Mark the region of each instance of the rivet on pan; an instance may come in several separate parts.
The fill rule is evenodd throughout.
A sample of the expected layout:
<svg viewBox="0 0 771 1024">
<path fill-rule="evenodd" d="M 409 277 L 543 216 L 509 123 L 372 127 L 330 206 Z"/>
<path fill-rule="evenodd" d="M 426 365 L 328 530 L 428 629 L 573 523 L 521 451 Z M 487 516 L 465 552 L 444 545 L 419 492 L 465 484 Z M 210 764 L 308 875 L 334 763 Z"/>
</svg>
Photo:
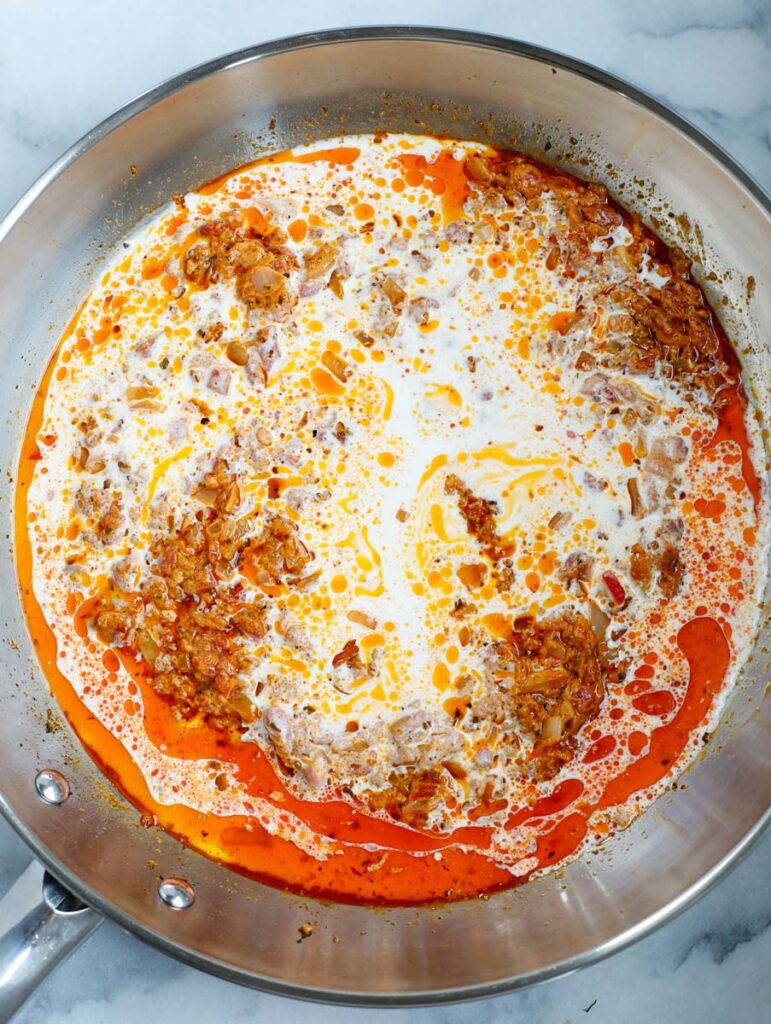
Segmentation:
<svg viewBox="0 0 771 1024">
<path fill-rule="evenodd" d="M 64 775 L 55 769 L 43 769 L 35 776 L 35 790 L 42 800 L 51 805 L 62 805 L 70 795 L 70 786 Z"/>
<path fill-rule="evenodd" d="M 186 880 L 177 878 L 166 878 L 158 884 L 158 894 L 162 901 L 170 907 L 177 910 L 189 909 L 196 899 L 194 889 Z"/>
</svg>

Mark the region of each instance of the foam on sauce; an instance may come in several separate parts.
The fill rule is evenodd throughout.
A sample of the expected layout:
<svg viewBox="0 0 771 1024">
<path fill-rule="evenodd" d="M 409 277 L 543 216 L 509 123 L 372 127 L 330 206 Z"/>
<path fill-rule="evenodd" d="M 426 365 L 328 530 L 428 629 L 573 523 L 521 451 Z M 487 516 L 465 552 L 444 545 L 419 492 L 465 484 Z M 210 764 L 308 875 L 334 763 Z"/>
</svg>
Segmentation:
<svg viewBox="0 0 771 1024">
<path fill-rule="evenodd" d="M 409 136 L 356 136 L 277 155 L 227 174 L 158 213 L 110 263 L 63 336 L 34 404 L 20 463 L 16 544 L 22 590 L 32 635 L 54 692 L 86 747 L 137 806 L 186 842 L 235 868 L 274 883 L 347 900 L 412 902 L 472 895 L 524 881 L 627 823 L 680 772 L 714 724 L 754 632 L 768 517 L 753 465 L 760 445 L 738 389 L 730 393 L 718 420 L 709 401 L 687 400 L 677 382 L 656 373 L 633 379 L 638 400 L 656 411 L 651 423 L 632 427 L 591 389 L 556 344 L 579 309 L 597 305 L 588 335 L 606 330 L 613 311 L 588 290 L 586 277 L 558 274 L 548 263 L 561 212 L 546 198 L 525 217 L 484 203 L 463 170 L 463 159 L 484 146 Z M 196 514 L 201 477 L 223 453 L 241 483 L 241 516 L 280 510 L 296 524 L 318 573 L 305 588 L 271 587 L 243 568 L 243 586 L 265 597 L 271 633 L 250 642 L 249 695 L 258 714 L 240 735 L 214 728 L 201 715 L 181 721 L 151 686 L 149 666 L 126 651 L 104 648 L 89 622 L 90 609 L 120 564 L 138 586 L 150 560 L 150 547 L 175 516 Z M 577 755 L 553 779 L 536 779 L 468 709 L 484 698 L 491 642 L 522 616 L 586 610 L 588 598 L 610 619 L 609 652 L 629 660 L 629 671 L 579 734 Z M 269 324 L 278 354 L 262 382 L 225 354 L 268 322 L 241 302 L 228 280 L 199 288 L 180 269 L 203 224 L 234 210 L 250 222 L 279 224 L 298 263 L 322 241 L 339 246 L 342 288 L 306 288 L 289 315 Z M 451 801 L 431 809 L 423 828 L 409 827 L 367 806 L 367 795 L 384 784 L 399 754 L 393 726 L 413 715 L 452 765 Z M 674 519 L 682 524 L 686 586 L 671 600 L 629 578 L 629 552 Z M 502 589 L 445 483 L 451 474 L 496 508 L 496 535 L 511 554 L 512 580 Z M 687 452 L 674 485 L 647 494 L 642 516 L 629 513 L 629 481 L 640 477 L 653 441 L 674 434 L 686 440 Z M 84 483 L 120 492 L 123 523 L 111 541 L 100 544 L 77 496 Z M 265 729 L 268 710 L 291 729 L 293 771 L 286 773 Z M 591 246 L 598 266 L 611 278 L 613 253 L 633 240 L 624 224 Z M 594 560 L 586 588 L 572 586 L 560 569 L 576 550 Z M 330 660 L 355 639 L 360 667 L 333 672 Z M 645 256 L 640 280 L 661 289 L 668 271 Z M 400 282 L 395 311 L 381 287 L 386 276 Z M 473 608 L 462 622 L 451 615 L 460 599 Z M 614 599 L 609 573 L 622 587 L 624 606 Z M 211 341 L 204 334 L 214 323 L 224 327 Z"/>
</svg>

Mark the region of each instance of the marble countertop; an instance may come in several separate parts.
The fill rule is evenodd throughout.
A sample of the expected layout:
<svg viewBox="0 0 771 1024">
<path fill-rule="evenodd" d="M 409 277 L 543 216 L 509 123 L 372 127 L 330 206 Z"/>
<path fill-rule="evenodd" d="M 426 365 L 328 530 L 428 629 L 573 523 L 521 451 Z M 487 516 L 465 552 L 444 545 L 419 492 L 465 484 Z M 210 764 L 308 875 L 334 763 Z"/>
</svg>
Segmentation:
<svg viewBox="0 0 771 1024">
<path fill-rule="evenodd" d="M 283 4 L 221 0 L 214 4 L 200 0 L 67 1 L 33 0 L 23 3 L 0 4 L 0 154 L 0 210 L 6 209 L 55 157 L 97 122 L 136 95 L 179 71 L 225 52 L 282 35 L 353 24 L 408 23 L 464 28 L 516 37 L 574 55 L 627 78 L 691 119 L 722 145 L 771 192 L 771 8 L 767 0 L 591 0 L 539 0 L 533 5 L 492 0 L 470 4 L 444 0 L 391 0 L 387 7 L 364 0 L 355 5 L 329 0 L 322 6 L 310 0 L 284 0 Z M 234 1023 L 247 1020 L 353 1024 L 378 1018 L 398 1024 L 420 1018 L 421 1024 L 495 1024 L 506 1021 L 534 1024 L 665 1024 L 678 1020 L 715 1024 L 768 1021 L 771 1002 L 771 836 L 767 835 L 728 878 L 686 913 L 650 937 L 604 963 L 540 987 L 482 1003 L 427 1010 L 373 1011 L 310 1006 L 235 987 L 172 961 L 107 923 L 62 968 L 46 981 L 18 1015 L 19 1024 L 89 1024 L 163 1020 L 168 1024 Z M 4 891 L 29 859 L 24 846 L 0 823 L 0 891 Z"/>
</svg>

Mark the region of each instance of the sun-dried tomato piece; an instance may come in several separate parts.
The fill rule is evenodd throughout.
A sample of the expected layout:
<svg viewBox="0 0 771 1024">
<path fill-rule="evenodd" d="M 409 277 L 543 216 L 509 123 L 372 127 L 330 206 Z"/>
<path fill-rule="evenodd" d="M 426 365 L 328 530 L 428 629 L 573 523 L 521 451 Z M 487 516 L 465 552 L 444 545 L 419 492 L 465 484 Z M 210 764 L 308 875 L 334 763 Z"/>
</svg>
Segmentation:
<svg viewBox="0 0 771 1024">
<path fill-rule="evenodd" d="M 626 591 L 614 573 L 608 571 L 603 574 L 602 579 L 614 603 L 618 605 L 623 605 L 626 600 Z"/>
</svg>

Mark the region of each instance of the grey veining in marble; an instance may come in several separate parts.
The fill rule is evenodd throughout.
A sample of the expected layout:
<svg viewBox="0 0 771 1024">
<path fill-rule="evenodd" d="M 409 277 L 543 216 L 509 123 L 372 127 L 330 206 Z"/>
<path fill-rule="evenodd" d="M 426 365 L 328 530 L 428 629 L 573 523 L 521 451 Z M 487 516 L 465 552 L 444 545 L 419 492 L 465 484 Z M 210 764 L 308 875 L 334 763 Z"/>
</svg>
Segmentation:
<svg viewBox="0 0 771 1024">
<path fill-rule="evenodd" d="M 0 0 L 0 210 L 6 209 L 53 159 L 98 121 L 142 91 L 192 65 L 246 45 L 282 35 L 352 24 L 410 23 L 464 28 L 512 36 L 569 53 L 626 77 L 698 124 L 771 191 L 771 0 L 477 0 L 476 4 L 451 0 L 393 0 L 389 3 L 289 0 L 279 4 L 256 0 L 129 0 Z M 317 1024 L 420 1020 L 424 1024 L 664 1024 L 697 1021 L 701 1024 L 765 1024 L 771 1017 L 771 836 L 766 836 L 737 870 L 695 906 L 654 935 L 608 961 L 544 986 L 484 1003 L 428 1010 L 370 1011 L 309 1006 L 241 989 L 171 961 L 113 926 L 104 924 L 64 968 L 48 980 L 18 1016 L 20 1024 L 117 1024 L 162 1020 L 168 1024 L 235 1024 L 248 1021 Z M 3 824 L 0 828 L 0 895 L 29 860 L 22 845 Z"/>
</svg>

